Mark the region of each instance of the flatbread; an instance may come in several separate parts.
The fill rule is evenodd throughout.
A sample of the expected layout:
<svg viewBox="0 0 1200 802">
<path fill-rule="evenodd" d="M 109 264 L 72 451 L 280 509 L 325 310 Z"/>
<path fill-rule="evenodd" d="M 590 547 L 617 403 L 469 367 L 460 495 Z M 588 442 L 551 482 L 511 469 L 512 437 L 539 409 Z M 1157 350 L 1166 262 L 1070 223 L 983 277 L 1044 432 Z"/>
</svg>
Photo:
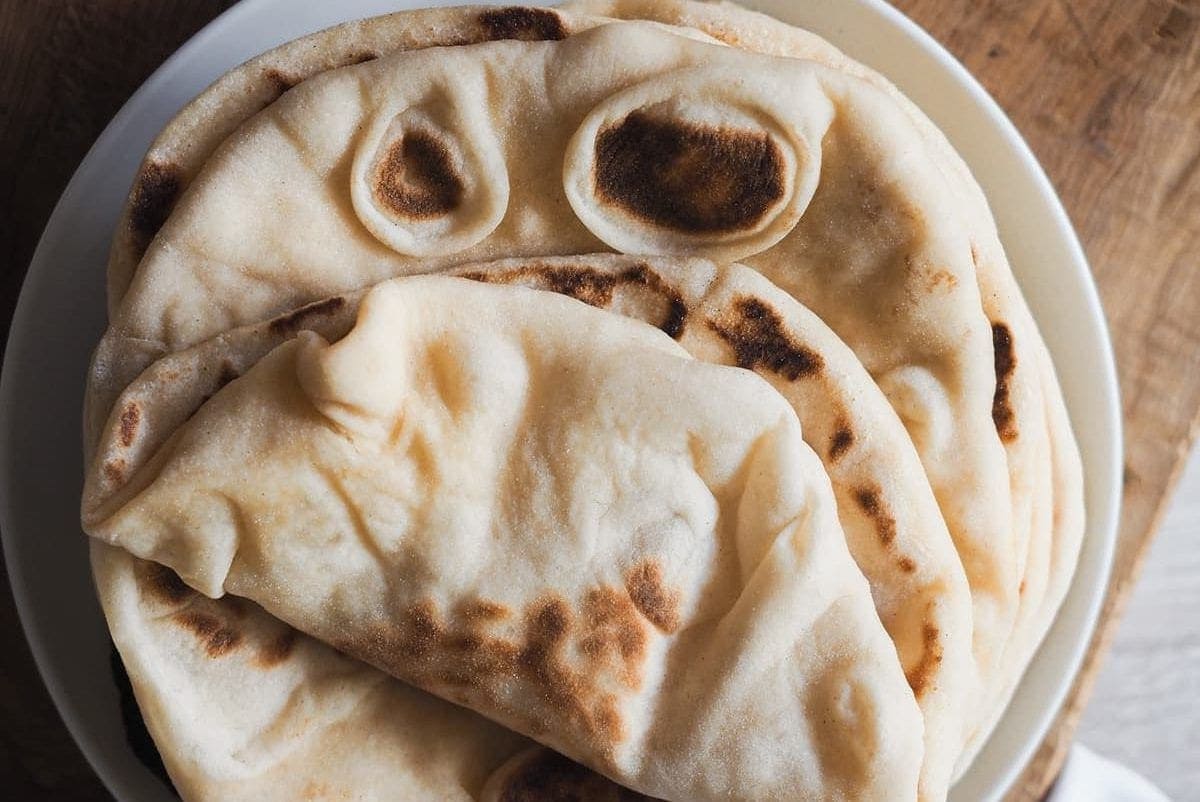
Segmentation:
<svg viewBox="0 0 1200 802">
<path fill-rule="evenodd" d="M 673 335 L 693 356 L 720 364 L 737 364 L 762 373 L 799 414 L 805 440 L 819 453 L 830 476 L 852 555 L 870 581 L 878 612 L 897 649 L 925 720 L 926 750 L 952 757 L 962 739 L 962 706 L 976 685 L 970 658 L 970 603 L 964 575 L 914 451 L 894 413 L 852 354 L 818 319 L 753 271 L 736 265 L 722 268 L 701 261 L 594 255 L 530 261 L 510 260 L 455 269 L 456 274 L 494 283 L 513 283 L 561 293 L 657 326 Z M 352 321 L 359 295 L 329 299 L 267 323 L 231 332 L 162 361 L 125 392 L 110 425 L 95 477 L 98 487 L 120 466 L 140 462 L 209 395 L 298 330 L 311 328 L 330 340 L 340 339 Z M 223 667 L 208 663 L 200 674 L 219 676 Z M 169 730 L 159 740 L 172 750 Z"/>
<path fill-rule="evenodd" d="M 118 223 L 107 265 L 108 309 L 113 316 L 148 246 L 208 157 L 245 121 L 277 99 L 290 88 L 319 73 L 372 59 L 396 51 L 460 45 L 507 39 L 527 41 L 562 39 L 574 32 L 597 23 L 587 15 L 548 9 L 517 7 L 469 6 L 464 7 L 419 9 L 349 22 L 285 43 L 224 74 L 173 118 L 154 140 L 142 162 Z"/>
<path fill-rule="evenodd" d="M 671 334 L 697 359 L 751 369 L 766 378 L 797 412 L 805 441 L 817 452 L 831 481 L 851 554 L 869 581 L 881 620 L 897 648 L 905 673 L 921 707 L 925 728 L 924 776 L 949 769 L 962 744 L 966 720 L 963 710 L 980 685 L 972 655 L 970 597 L 965 575 L 914 448 L 893 409 L 852 353 L 822 321 L 755 271 L 736 264 L 719 269 L 700 260 L 594 255 L 496 263 L 456 270 L 458 274 L 492 282 L 514 283 L 567 294 L 596 306 L 650 322 Z"/>
<path fill-rule="evenodd" d="M 985 676 L 996 663 L 1017 608 L 1017 569 L 1003 449 L 992 421 L 993 348 L 973 277 L 970 243 L 956 225 L 957 211 L 939 173 L 928 169 L 921 140 L 891 101 L 866 84 L 810 63 L 783 62 L 692 42 L 633 24 L 604 26 L 556 43 L 489 44 L 451 50 L 404 53 L 315 77 L 296 88 L 249 123 L 208 162 L 152 245 L 97 357 L 95 393 L 122 386 L 155 355 L 333 293 L 355 289 L 388 276 L 496 256 L 584 253 L 606 245 L 576 215 L 587 203 L 585 125 L 591 134 L 618 106 L 666 89 L 688 93 L 692 105 L 639 130 L 652 138 L 659 122 L 727 121 L 740 135 L 716 143 L 717 148 L 762 147 L 779 158 L 764 195 L 693 208 L 701 227 L 670 237 L 652 219 L 630 227 L 665 250 L 736 257 L 759 269 L 814 310 L 852 347 L 907 421 L 976 591 L 976 657 Z M 508 181 L 475 184 L 463 177 L 456 206 L 445 214 L 402 226 L 387 222 L 388 193 L 370 194 L 395 125 L 413 125 L 457 153 L 462 165 L 504 163 Z M 712 84 L 735 71 L 755 71 L 755 87 L 705 101 Z M 416 236 L 421 251 L 444 235 L 453 248 L 474 237 L 478 244 L 438 256 L 406 256 L 404 237 Z M 447 118 L 435 125 L 404 97 L 434 91 Z M 828 223 L 856 211 L 860 226 L 837 229 Z M 554 164 L 573 147 L 565 187 Z M 612 217 L 613 205 L 596 197 L 592 217 Z M 504 83 L 486 81 L 491 69 L 504 71 Z M 702 127 L 693 142 L 701 159 L 705 140 Z M 275 191 L 285 176 L 290 193 L 284 200 Z M 537 76 L 536 93 L 520 80 L 524 75 Z M 872 203 L 863 205 L 860 195 L 873 186 Z M 453 73 L 456 81 L 443 87 L 438 76 Z M 435 191 L 421 203 L 445 202 Z M 601 55 L 622 52 L 619 63 Z M 401 70 L 403 83 L 386 80 Z"/>
<path fill-rule="evenodd" d="M 274 101 L 290 88 L 319 73 L 373 59 L 396 51 L 475 44 L 491 40 L 554 41 L 610 20 L 564 9 L 518 6 L 465 6 L 409 10 L 345 23 L 282 44 L 224 74 L 180 111 L 158 134 L 143 159 L 120 216 L 110 252 L 107 269 L 108 311 L 113 316 L 148 246 L 208 157 L 245 121 Z M 716 41 L 696 30 L 677 28 L 676 33 L 707 41 Z"/>
<path fill-rule="evenodd" d="M 778 56 L 816 60 L 866 81 L 888 93 L 916 125 L 965 215 L 983 306 L 993 331 L 997 383 L 993 403 L 993 419 L 1005 446 L 1011 490 L 1020 607 L 1007 651 L 982 719 L 960 761 L 956 775 L 963 772 L 993 728 L 1062 601 L 1074 570 L 1084 526 L 1081 465 L 1056 375 L 1036 325 L 1015 282 L 984 194 L 963 160 L 925 114 L 882 75 L 849 58 L 817 35 L 731 3 L 682 0 L 571 0 L 563 10 L 690 27 L 737 48 Z M 1051 478 L 1046 477 L 1046 462 L 1052 462 Z"/>
<path fill-rule="evenodd" d="M 351 333 L 333 346 L 309 331 L 278 347 L 210 399 L 111 495 L 89 492 L 83 520 L 89 534 L 174 569 L 187 583 L 215 597 L 227 592 L 253 599 L 287 622 L 420 687 L 475 708 L 644 793 L 675 799 L 724 799 L 732 789 L 756 798 L 875 799 L 914 797 L 921 756 L 919 712 L 862 578 L 847 552 L 827 477 L 801 438 L 794 411 L 765 382 L 747 371 L 698 363 L 660 331 L 552 294 L 441 276 L 387 282 L 367 293 Z"/>
<path fill-rule="evenodd" d="M 391 800 L 402 786 L 407 800 L 479 800 L 492 771 L 533 743 L 464 709 L 437 700 L 290 628 L 251 602 L 231 597 L 213 601 L 190 589 L 169 568 L 137 559 L 119 548 L 92 541 L 92 562 L 104 610 L 145 720 L 176 789 L 185 801 L 250 802 L 266 798 L 322 800 Z"/>
<path fill-rule="evenodd" d="M 1008 464 L 1013 488 L 1013 513 L 1015 518 L 1033 521 L 1037 519 L 1043 520 L 1051 516 L 1050 510 L 1053 505 L 1052 517 L 1058 524 L 1054 541 L 1054 558 L 1049 555 L 1050 550 L 1048 540 L 1040 558 L 1045 586 L 1056 587 L 1059 601 L 1069 581 L 1070 572 L 1078 546 L 1078 534 L 1082 532 L 1082 510 L 1078 490 L 1081 485 L 1078 468 L 1078 458 L 1067 423 L 1066 429 L 1049 427 L 1048 436 L 1059 440 L 1055 460 L 1056 487 L 1062 491 L 1057 495 L 1061 502 L 1042 501 L 1038 509 L 1034 509 L 1035 502 L 1029 499 L 1028 486 L 1039 487 L 1045 485 L 1038 479 L 1020 479 L 1024 476 L 1032 477 L 1042 475 L 1037 473 L 1046 462 L 1032 459 L 1027 463 L 1030 467 L 1026 470 L 1015 470 L 1013 466 L 1023 463 L 1013 457 L 1014 448 L 1010 441 L 1007 448 L 1009 456 Z M 834 49 L 816 37 L 781 24 L 775 21 L 737 9 L 729 9 L 707 5 L 663 3 L 659 7 L 660 20 L 676 23 L 695 24 L 705 29 L 708 34 L 736 45 L 756 49 L 767 49 L 773 46 L 780 55 L 797 55 L 795 41 L 805 41 L 809 52 L 798 53 L 811 58 L 815 58 L 851 71 L 868 81 L 872 81 L 886 89 L 890 88 L 890 84 L 859 65 L 850 62 Z M 1029 383 L 1020 379 L 1024 366 L 1035 364 L 1042 359 L 1045 363 L 1039 370 L 1049 367 L 1048 359 L 1044 360 L 1044 346 L 1030 358 L 1024 356 L 1029 338 L 1027 334 L 1021 333 L 1015 337 L 1014 353 L 1018 356 L 1017 369 L 1005 380 L 1007 404 L 1011 413 L 1010 420 L 1019 422 L 1028 420 L 1029 424 L 1020 424 L 1022 432 L 1035 432 L 1039 429 L 1046 430 L 1045 422 L 1026 415 L 1026 410 L 1039 405 L 1036 399 L 1031 400 L 1030 391 L 1023 390 Z M 1047 589 L 1045 602 L 1038 602 L 1038 593 L 1025 593 L 1022 601 L 1020 614 L 1023 620 L 1029 620 L 1035 616 L 1044 622 L 1040 627 L 1018 622 L 1017 629 L 1035 632 L 1034 647 L 1051 620 L 1058 604 L 1054 599 L 1054 594 Z M 1018 541 L 1015 546 L 1015 573 L 1025 586 L 1037 586 L 1038 563 L 1039 558 L 1028 552 L 1029 547 Z M 213 109 L 224 108 L 229 112 L 229 122 L 222 121 L 222 125 L 227 125 L 221 136 L 236 127 L 239 116 L 247 116 L 253 109 L 252 105 L 213 99 L 213 103 L 205 108 L 203 104 L 197 104 L 202 113 L 213 113 Z M 272 84 L 279 85 L 264 70 L 256 73 L 246 68 L 241 79 L 246 82 L 236 86 L 248 89 L 250 94 Z M 1061 405 L 1061 397 L 1055 385 L 1045 404 L 1047 417 L 1054 416 L 1061 422 L 1065 421 L 1065 410 Z M 1020 654 L 1020 650 L 1014 650 L 1005 658 L 1011 666 L 1015 664 L 1018 668 L 1007 670 L 1009 690 L 1005 696 L 1005 701 L 1028 658 L 1013 657 L 1012 654 Z M 190 163 L 195 166 L 207 155 L 200 147 L 193 150 L 176 150 L 184 164 Z M 711 7 L 716 13 L 707 23 L 699 24 L 694 16 L 691 20 L 681 19 L 675 9 L 684 7 L 688 14 L 698 13 L 691 6 L 704 10 L 699 22 L 704 23 L 703 17 Z M 145 364 L 161 352 L 157 343 L 144 343 L 145 351 L 141 363 Z M 984 264 L 980 269 L 980 284 L 986 295 L 988 290 L 988 265 Z M 628 14 L 640 4 L 623 4 L 620 9 L 610 9 L 609 13 Z M 773 33 L 782 27 L 792 32 L 791 38 L 772 39 Z M 956 179 L 960 181 L 964 172 L 969 186 L 974 187 L 978 200 L 982 201 L 982 195 L 974 185 L 964 167 Z M 932 125 L 917 112 L 913 123 L 919 128 L 923 125 L 932 130 Z M 1035 441 L 1036 434 L 1017 438 L 1023 447 Z M 899 96 L 900 105 L 911 113 L 916 110 L 907 100 Z M 747 20 L 756 19 L 755 25 L 759 25 L 763 34 L 754 33 L 753 25 L 747 27 Z M 292 51 L 294 57 L 303 61 L 306 57 L 303 50 L 297 48 Z M 983 214 L 994 235 L 994 228 L 986 211 L 986 201 L 982 203 Z M 308 74 L 307 70 L 323 68 L 319 64 L 312 68 L 301 65 L 297 74 Z M 988 316 L 994 321 L 1004 316 L 994 314 L 995 308 L 994 302 Z M 226 96 L 236 98 L 237 91 L 227 91 L 235 84 L 229 83 L 226 88 Z M 138 345 L 135 340 L 126 340 L 122 345 L 122 349 L 129 349 L 130 345 Z M 215 146 L 216 141 L 211 139 L 202 147 L 210 149 Z M 569 20 L 577 18 L 569 14 L 558 14 L 562 19 Z M 269 101 L 271 92 L 268 88 L 261 103 Z M 982 261 L 995 263 L 994 256 L 990 257 L 985 254 Z M 1037 453 L 1036 448 L 1028 446 L 1024 454 Z M 1003 412 L 1005 404 L 993 404 L 993 411 L 998 408 Z M 104 409 L 92 416 L 102 421 Z M 976 233 L 986 228 L 975 221 Z M 387 50 L 387 41 L 381 41 L 380 51 Z M 722 25 L 714 24 L 712 19 L 726 19 Z M 176 142 L 188 141 L 186 137 L 176 135 Z M 193 117 L 193 124 L 202 122 L 202 116 Z M 190 174 L 180 184 L 180 189 L 190 180 Z M 162 141 L 170 141 L 169 132 L 165 132 Z M 1037 531 L 1037 523 L 1029 526 L 1029 531 Z M 340 40 L 344 45 L 352 41 L 349 37 Z M 1049 368 L 1049 382 L 1053 383 L 1052 368 Z M 996 706 L 993 717 L 997 717 L 1001 707 Z M 931 141 L 926 130 L 922 130 L 927 142 Z M 1053 569 L 1048 567 L 1052 559 L 1057 568 Z M 980 254 L 977 246 L 974 256 L 979 260 Z M 954 171 L 943 169 L 943 175 L 948 175 Z M 962 162 L 950 151 L 959 166 Z M 997 392 L 993 401 L 1001 398 L 1001 393 Z M 1074 484 L 1070 479 L 1074 465 Z M 1025 491 L 1019 484 L 1020 480 L 1025 482 Z M 1032 648 L 1026 646 L 1027 653 L 1032 655 Z M 978 211 L 981 203 L 975 203 L 974 209 Z M 945 140 L 933 129 L 943 144 Z M 990 731 L 990 726 L 984 726 L 981 730 Z M 976 735 L 976 746 L 982 740 Z M 954 176 L 950 175 L 950 184 L 954 183 Z M 219 98 L 221 93 L 216 93 L 212 97 Z M 367 21 L 368 26 L 377 21 Z M 1021 537 L 1018 527 L 1017 540 Z M 99 364 L 103 367 L 105 362 L 101 360 Z M 176 134 L 185 128 L 176 129 Z M 185 168 L 184 175 L 191 171 Z M 1029 641 L 1029 636 L 1025 636 L 1025 642 Z M 398 26 L 394 31 L 402 31 Z M 636 12 L 644 15 L 646 11 Z M 1003 252 L 999 251 L 1001 261 Z M 998 359 L 997 368 L 1001 365 Z M 1023 301 L 1020 306 L 1023 310 Z"/>
</svg>

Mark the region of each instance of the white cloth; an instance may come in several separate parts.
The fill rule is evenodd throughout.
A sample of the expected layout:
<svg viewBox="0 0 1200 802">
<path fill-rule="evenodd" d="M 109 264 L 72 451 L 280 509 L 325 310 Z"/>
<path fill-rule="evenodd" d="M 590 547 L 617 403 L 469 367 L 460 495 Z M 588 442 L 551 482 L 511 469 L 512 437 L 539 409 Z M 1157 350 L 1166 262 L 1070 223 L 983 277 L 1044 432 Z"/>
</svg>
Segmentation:
<svg viewBox="0 0 1200 802">
<path fill-rule="evenodd" d="M 1101 756 L 1084 746 L 1075 744 L 1065 766 L 1046 802 L 1170 802 L 1167 796 L 1146 779 L 1124 766 Z"/>
</svg>

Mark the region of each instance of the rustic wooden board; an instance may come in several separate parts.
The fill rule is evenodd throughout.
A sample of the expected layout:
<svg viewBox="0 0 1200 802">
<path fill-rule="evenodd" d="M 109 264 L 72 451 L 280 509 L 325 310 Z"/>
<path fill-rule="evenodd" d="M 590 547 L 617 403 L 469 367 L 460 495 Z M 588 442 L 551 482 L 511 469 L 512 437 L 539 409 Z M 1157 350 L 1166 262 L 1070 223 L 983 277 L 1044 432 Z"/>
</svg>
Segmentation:
<svg viewBox="0 0 1200 802">
<path fill-rule="evenodd" d="M 1115 341 L 1124 402 L 1127 457 L 1122 533 L 1102 626 L 1071 697 L 1048 739 L 1011 795 L 1012 802 L 1037 800 L 1056 776 L 1139 565 L 1200 419 L 1200 0 L 895 0 L 896 5 L 924 26 L 962 60 L 1009 113 L 1047 169 L 1081 235 L 1099 283 Z M 0 318 L 7 322 L 35 242 L 63 186 L 104 124 L 139 84 L 185 38 L 231 3 L 227 0 L 0 0 L 0 299 Z M 66 733 L 38 679 L 5 590 L 0 607 L 0 785 L 15 798 L 81 802 L 108 798 Z"/>
</svg>

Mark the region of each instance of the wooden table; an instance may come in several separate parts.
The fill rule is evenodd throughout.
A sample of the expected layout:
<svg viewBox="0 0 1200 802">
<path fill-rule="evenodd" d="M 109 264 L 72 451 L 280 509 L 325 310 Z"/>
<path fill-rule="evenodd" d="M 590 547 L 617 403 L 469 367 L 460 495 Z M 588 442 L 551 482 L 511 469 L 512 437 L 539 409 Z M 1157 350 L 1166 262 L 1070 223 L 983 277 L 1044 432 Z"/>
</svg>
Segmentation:
<svg viewBox="0 0 1200 802">
<path fill-rule="evenodd" d="M 1122 534 L 1101 631 L 1059 721 L 1010 799 L 1036 800 L 1056 775 L 1149 540 L 1200 418 L 1200 0 L 896 0 L 896 4 L 947 45 L 988 88 L 1024 133 L 1061 194 L 1090 257 L 1114 334 L 1124 402 L 1127 458 Z M 157 65 L 190 35 L 227 6 L 230 0 L 0 0 L 0 255 L 0 319 L 8 320 L 36 241 L 58 195 L 89 146 L 121 104 Z M 61 724 L 34 669 L 6 588 L 0 592 L 0 782 L 9 798 L 70 802 L 108 798 Z"/>
</svg>

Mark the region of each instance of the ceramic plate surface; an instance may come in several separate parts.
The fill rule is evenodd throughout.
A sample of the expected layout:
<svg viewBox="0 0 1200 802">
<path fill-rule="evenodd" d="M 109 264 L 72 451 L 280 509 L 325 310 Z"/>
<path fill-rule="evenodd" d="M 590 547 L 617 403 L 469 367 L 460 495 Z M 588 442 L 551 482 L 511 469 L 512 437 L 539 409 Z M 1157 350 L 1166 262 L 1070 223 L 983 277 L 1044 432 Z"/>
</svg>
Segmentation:
<svg viewBox="0 0 1200 802">
<path fill-rule="evenodd" d="M 173 796 L 137 759 L 125 739 L 110 662 L 110 642 L 94 593 L 77 512 L 81 487 L 80 418 L 86 365 L 104 325 L 104 273 L 111 233 L 138 164 L 153 137 L 184 104 L 225 71 L 277 44 L 343 21 L 417 6 L 449 3 L 346 0 L 336 3 L 291 3 L 286 0 L 244 0 L 201 31 L 162 66 L 127 103 L 90 150 L 60 199 L 33 258 L 13 321 L 0 384 L 0 529 L 17 605 L 37 663 L 64 720 L 101 778 L 122 802 L 157 802 Z M 1114 361 L 1098 296 L 1077 238 L 1045 175 L 1011 123 L 966 70 L 925 33 L 881 0 L 761 0 L 746 4 L 820 33 L 852 56 L 886 74 L 938 123 L 968 162 L 987 193 L 1015 272 L 1054 357 L 1083 457 L 1089 523 L 1071 592 L 1000 726 L 951 797 L 955 802 L 998 799 L 1033 752 L 1067 693 L 1093 629 L 1109 573 L 1121 488 L 1121 430 Z"/>
</svg>

